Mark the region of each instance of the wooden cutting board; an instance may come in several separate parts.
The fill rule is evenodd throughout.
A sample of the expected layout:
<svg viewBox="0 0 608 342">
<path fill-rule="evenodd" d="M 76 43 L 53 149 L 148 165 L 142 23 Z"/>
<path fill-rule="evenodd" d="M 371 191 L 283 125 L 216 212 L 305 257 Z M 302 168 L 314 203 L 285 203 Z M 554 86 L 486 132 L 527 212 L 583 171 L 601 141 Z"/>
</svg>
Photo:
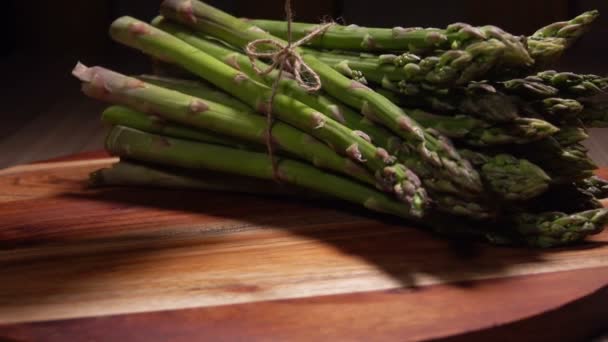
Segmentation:
<svg viewBox="0 0 608 342">
<path fill-rule="evenodd" d="M 483 244 L 446 241 L 389 218 L 369 214 L 350 206 L 231 194 L 145 189 L 87 189 L 86 181 L 88 173 L 115 161 L 102 155 L 0 169 L 0 341 L 83 341 L 304 340 L 413 340 L 447 338 L 457 340 L 508 340 L 533 337 L 537 340 L 567 340 L 595 336 L 608 322 L 608 231 L 577 247 L 544 251 L 494 247 Z"/>
</svg>

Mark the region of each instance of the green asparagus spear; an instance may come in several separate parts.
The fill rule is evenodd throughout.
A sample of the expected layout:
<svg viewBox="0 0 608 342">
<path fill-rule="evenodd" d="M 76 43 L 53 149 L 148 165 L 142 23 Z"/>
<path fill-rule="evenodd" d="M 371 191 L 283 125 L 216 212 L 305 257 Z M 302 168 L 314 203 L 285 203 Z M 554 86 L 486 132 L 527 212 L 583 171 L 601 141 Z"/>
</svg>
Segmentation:
<svg viewBox="0 0 608 342">
<path fill-rule="evenodd" d="M 164 88 L 170 89 L 199 98 L 203 98 L 213 102 L 221 104 L 243 112 L 250 112 L 252 108 L 235 98 L 222 91 L 218 90 L 211 85 L 205 82 L 164 77 L 153 75 L 140 75 L 136 77 L 145 82 Z"/>
<path fill-rule="evenodd" d="M 104 111 L 101 120 L 111 125 L 118 125 L 132 128 L 151 133 L 168 136 L 199 141 L 238 148 L 241 148 L 245 145 L 234 139 L 230 139 L 211 132 L 207 132 L 200 129 L 193 129 L 186 126 L 182 126 L 174 124 L 159 116 L 142 113 L 123 106 L 111 106 Z"/>
<path fill-rule="evenodd" d="M 608 78 L 590 74 L 578 74 L 570 72 L 559 72 L 552 70 L 547 70 L 522 79 L 514 79 L 506 81 L 500 83 L 505 91 L 521 96 L 529 98 L 566 97 L 566 98 L 589 97 L 604 93 L 608 88 Z"/>
<path fill-rule="evenodd" d="M 413 96 L 402 93 L 391 86 L 386 89 L 377 89 L 378 92 L 385 96 L 398 105 L 404 107 L 422 107 L 434 113 L 443 114 L 447 114 L 460 113 L 470 115 L 488 122 L 505 123 L 511 122 L 519 118 L 519 102 L 516 98 L 500 93 L 490 86 L 488 90 L 481 90 L 481 86 L 475 85 L 475 87 L 462 89 L 451 89 L 449 93 L 444 95 L 431 92 L 427 92 Z"/>
<path fill-rule="evenodd" d="M 279 93 L 274 98 L 272 109 L 277 118 L 304 131 L 331 146 L 338 152 L 365 166 L 374 173 L 381 188 L 392 192 L 401 200 L 408 203 L 421 210 L 426 206 L 426 198 L 423 188 L 418 185 L 419 180 L 415 174 L 401 164 L 394 164 L 395 160 L 383 149 L 377 147 L 347 127 L 298 101 Z M 252 79 L 241 72 L 167 33 L 138 20 L 128 17 L 118 18 L 112 25 L 110 32 L 114 39 L 125 44 L 139 49 L 154 56 L 169 59 L 192 72 L 204 78 L 225 91 L 234 95 L 262 113 L 266 113 L 272 92 L 270 88 Z"/>
<path fill-rule="evenodd" d="M 471 150 L 461 149 L 460 153 L 478 167 L 487 187 L 503 199 L 520 201 L 534 198 L 539 196 L 545 192 L 552 183 L 552 179 L 543 169 L 527 160 L 518 158 L 512 155 L 501 153 L 493 155 Z"/>
<path fill-rule="evenodd" d="M 196 170 L 203 169 L 272 181 L 275 177 L 269 156 L 264 153 L 253 152 L 197 142 L 165 137 L 118 126 L 111 131 L 106 141 L 106 149 L 114 155 L 139 161 Z M 420 213 L 416 210 L 410 210 L 400 202 L 394 201 L 387 196 L 364 185 L 325 172 L 308 164 L 284 158 L 278 160 L 278 176 L 280 181 L 361 205 L 371 210 L 387 213 L 406 218 L 418 218 Z"/>
<path fill-rule="evenodd" d="M 544 170 L 550 175 L 555 183 L 569 183 L 577 179 L 583 179 L 589 177 L 598 166 L 587 156 L 587 151 L 581 144 L 575 144 L 567 146 L 561 146 L 559 142 L 553 137 L 549 137 L 537 142 L 519 146 L 513 144 L 510 151 L 517 156 L 525 158 L 538 165 L 542 165 Z"/>
<path fill-rule="evenodd" d="M 505 124 L 493 124 L 465 115 L 445 116 L 430 114 L 420 110 L 408 110 L 411 116 L 424 127 L 436 130 L 445 135 L 457 141 L 462 141 L 472 146 L 487 146 L 509 144 L 525 144 L 534 141 L 539 140 L 552 135 L 560 130 L 546 121 L 530 118 L 517 118 L 513 122 Z"/>
<path fill-rule="evenodd" d="M 303 61 L 318 74 L 326 91 L 343 102 L 357 108 L 374 121 L 379 121 L 398 135 L 417 153 L 426 161 L 438 168 L 443 168 L 452 174 L 455 180 L 460 181 L 461 185 L 474 191 L 478 191 L 482 188 L 478 173 L 461 157 L 447 141 L 427 132 L 410 118 L 399 108 L 385 98 L 358 82 L 348 79 L 311 55 L 307 55 L 300 49 L 296 49 L 298 53 L 302 53 Z M 279 43 L 287 43 L 265 33 L 253 26 L 199 1 L 179 0 L 166 0 L 161 6 L 161 12 L 164 16 L 180 22 L 193 28 L 199 33 L 213 36 L 221 39 L 237 47 L 243 48 L 249 43 L 258 39 L 273 39 Z"/>
<path fill-rule="evenodd" d="M 361 74 L 366 79 L 380 84 L 383 80 L 394 81 L 403 81 L 413 83 L 425 83 L 442 86 L 452 86 L 465 84 L 471 81 L 483 78 L 496 62 L 503 54 L 506 45 L 495 39 L 481 41 L 468 45 L 463 50 L 447 50 L 439 55 L 422 58 L 410 53 L 406 53 L 401 55 L 385 54 L 379 56 L 367 54 L 355 55 L 336 52 L 324 52 L 308 49 L 307 53 L 332 66 L 346 76 L 354 79 Z"/>
<path fill-rule="evenodd" d="M 513 66 L 525 66 L 534 63 L 520 39 L 494 26 L 475 27 L 462 23 L 454 23 L 443 30 L 431 28 L 369 28 L 353 25 L 347 26 L 333 25 L 323 34 L 309 42 L 309 46 L 325 49 L 334 50 L 377 51 L 396 51 L 416 53 L 423 53 L 438 50 L 460 49 L 476 43 L 494 39 L 498 40 L 506 46 L 502 59 L 504 63 Z M 252 20 L 252 24 L 282 39 L 287 39 L 287 26 L 284 21 Z M 292 32 L 294 39 L 301 39 L 319 26 L 316 24 L 292 23 Z"/>
<path fill-rule="evenodd" d="M 91 97 L 116 104 L 120 104 L 132 107 L 146 113 L 151 113 L 173 121 L 211 131 L 216 133 L 262 144 L 265 142 L 266 122 L 264 118 L 252 113 L 244 112 L 203 99 L 198 98 L 160 87 L 98 67 L 88 68 L 80 64 L 74 69 L 74 75 L 83 82 L 83 91 Z M 340 157 L 332 150 L 309 135 L 299 131 L 288 125 L 278 122 L 273 128 L 273 137 L 281 148 L 310 162 L 317 166 L 326 168 L 349 175 L 361 181 L 374 184 L 374 179 L 362 168 L 345 158 Z M 161 121 L 156 125 L 163 125 Z"/>
<path fill-rule="evenodd" d="M 519 233 L 523 234 L 528 244 L 535 245 L 542 247 L 556 247 L 582 241 L 587 236 L 600 233 L 608 222 L 608 209 L 596 209 L 568 215 L 563 213 L 523 214 L 515 216 L 515 225 Z"/>
<path fill-rule="evenodd" d="M 422 107 L 437 113 L 443 113 L 454 115 L 458 113 L 470 115 L 487 121 L 503 123 L 515 121 L 519 116 L 529 116 L 549 121 L 553 123 L 561 123 L 565 121 L 571 121 L 579 118 L 584 107 L 582 103 L 574 99 L 554 97 L 542 98 L 538 100 L 530 99 L 525 99 L 506 93 L 490 84 L 483 82 L 472 82 L 465 87 L 451 88 L 444 94 L 428 91 L 421 93 L 419 92 L 414 96 L 403 93 L 400 87 L 385 82 L 383 85 L 386 89 L 376 90 L 396 103 L 404 107 L 413 106 Z M 556 95 L 560 92 L 556 89 Z"/>
<path fill-rule="evenodd" d="M 122 160 L 110 167 L 93 172 L 90 176 L 90 184 L 94 187 L 123 186 L 149 187 L 173 189 L 186 189 L 230 192 L 271 195 L 301 195 L 306 192 L 296 190 L 279 183 L 272 181 L 204 170 L 198 170 L 191 172 L 173 167 L 163 167 L 148 165 L 136 162 Z"/>
<path fill-rule="evenodd" d="M 541 67 L 555 63 L 561 57 L 565 50 L 573 44 L 581 36 L 588 31 L 593 23 L 599 15 L 598 11 L 594 10 L 583 13 L 572 20 L 554 23 L 538 30 L 532 36 L 528 37 L 527 43 L 530 54 L 535 61 L 536 67 Z"/>
<path fill-rule="evenodd" d="M 534 164 L 524 159 L 518 159 L 510 155 L 500 154 L 491 159 L 482 166 L 484 178 L 489 184 L 490 189 L 500 194 L 502 198 L 509 200 L 527 200 L 538 196 L 547 190 L 550 184 L 551 178 L 540 168 Z"/>
</svg>

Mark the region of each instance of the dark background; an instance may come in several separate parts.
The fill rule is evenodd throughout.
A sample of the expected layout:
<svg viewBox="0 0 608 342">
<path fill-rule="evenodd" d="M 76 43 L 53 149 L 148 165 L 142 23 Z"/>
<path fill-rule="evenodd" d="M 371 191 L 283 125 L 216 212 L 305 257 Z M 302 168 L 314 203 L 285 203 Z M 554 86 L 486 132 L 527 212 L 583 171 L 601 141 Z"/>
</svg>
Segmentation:
<svg viewBox="0 0 608 342">
<path fill-rule="evenodd" d="M 71 69 L 79 60 L 88 65 L 103 65 L 124 73 L 149 72 L 149 61 L 140 54 L 113 43 L 108 39 L 107 30 L 112 20 L 122 15 L 130 15 L 147 21 L 156 15 L 160 0 L 28 0 L 3 0 L 3 19 L 0 23 L 0 68 L 4 81 L 2 93 L 3 103 L 0 110 L 0 167 L 12 164 L 86 150 L 101 148 L 104 133 L 98 117 L 103 106 L 80 95 L 78 82 L 70 76 Z M 583 11 L 596 8 L 605 14 L 595 26 L 594 31 L 582 38 L 564 59 L 561 69 L 606 73 L 606 64 L 602 62 L 608 54 L 608 2 L 604 0 L 533 0 L 489 1 L 477 0 L 455 1 L 431 0 L 418 1 L 360 0 L 293 0 L 297 20 L 316 22 L 328 16 L 361 25 L 388 26 L 430 26 L 443 27 L 452 22 L 463 21 L 478 25 L 493 24 L 517 34 L 530 34 L 540 27 L 549 23 L 570 18 Z M 283 0 L 240 1 L 236 0 L 212 0 L 208 2 L 239 16 L 255 18 L 283 18 Z"/>
</svg>

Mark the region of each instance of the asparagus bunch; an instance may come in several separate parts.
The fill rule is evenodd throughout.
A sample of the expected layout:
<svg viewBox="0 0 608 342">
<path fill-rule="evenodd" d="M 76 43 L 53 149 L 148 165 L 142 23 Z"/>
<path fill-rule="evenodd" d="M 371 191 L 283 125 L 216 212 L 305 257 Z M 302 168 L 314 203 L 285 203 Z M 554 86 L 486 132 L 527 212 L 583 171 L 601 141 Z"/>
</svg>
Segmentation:
<svg viewBox="0 0 608 342">
<path fill-rule="evenodd" d="M 305 63 L 318 74 L 327 92 L 346 104 L 356 108 L 371 120 L 384 125 L 405 141 L 411 150 L 419 153 L 422 159 L 432 167 L 441 169 L 459 179 L 462 186 L 472 191 L 481 191 L 480 177 L 469 163 L 460 156 L 445 137 L 435 135 L 426 131 L 400 108 L 381 95 L 360 83 L 349 79 L 301 49 L 296 49 L 296 53 L 301 53 Z M 161 6 L 161 12 L 165 17 L 170 18 L 190 27 L 200 34 L 213 36 L 237 47 L 244 48 L 252 41 L 260 39 L 272 39 L 286 47 L 287 43 L 264 32 L 255 29 L 256 27 L 208 5 L 198 1 L 165 1 Z M 204 77 L 206 73 L 202 73 L 198 70 L 190 70 L 195 73 L 199 71 L 199 76 Z M 190 13 L 189 17 L 182 15 L 186 12 Z"/>
<path fill-rule="evenodd" d="M 540 194 L 546 189 L 550 179 L 542 169 L 534 166 L 529 162 L 512 157 L 508 158 L 485 156 L 482 162 L 476 164 L 476 168 L 488 185 L 489 189 L 503 198 L 514 199 L 523 199 Z M 467 196 L 448 179 L 440 180 L 419 167 L 416 159 L 401 149 L 398 144 L 394 143 L 387 146 L 388 151 L 394 154 L 398 161 L 404 161 L 405 165 L 411 166 L 419 176 L 427 189 L 441 194 L 442 198 L 449 194 L 455 202 L 455 197 L 462 197 L 466 200 L 470 200 L 472 196 Z M 467 134 L 480 144 L 485 140 L 495 142 L 502 138 L 506 140 L 516 139 L 508 136 L 507 129 L 496 128 L 494 133 L 487 133 L 475 124 L 474 119 L 441 117 L 437 117 L 434 129 L 441 130 L 443 125 L 446 132 L 458 135 Z M 168 89 L 179 90 L 190 95 L 206 98 L 214 95 L 214 91 L 200 83 L 148 76 L 139 76 L 143 80 L 149 80 L 158 85 L 164 84 Z M 396 137 L 384 136 L 387 132 L 382 133 L 378 130 L 371 141 L 395 141 Z M 433 122 L 433 115 L 419 111 L 412 112 L 420 112 L 415 118 L 424 125 L 426 120 Z M 219 103 L 229 106 L 233 103 L 240 104 L 237 100 L 224 95 L 223 98 L 216 98 Z M 474 211 L 465 215 L 476 217 L 489 215 L 481 207 Z M 512 127 L 513 132 L 519 129 L 525 130 L 528 125 L 523 121 L 520 127 Z M 439 205 L 442 210 L 451 212 L 450 205 Z M 498 167 L 504 170 L 499 173 L 491 172 Z M 475 138 L 474 133 L 477 129 L 481 136 Z M 188 134 L 176 136 L 189 138 Z M 509 160 L 508 167 L 506 167 L 505 160 Z M 136 127 L 149 132 L 149 129 Z M 522 184 L 526 184 L 527 188 L 523 189 Z M 108 112 L 117 112 L 111 108 Z M 534 126 L 534 122 L 530 122 L 530 127 Z M 159 131 L 151 131 L 155 134 Z M 473 121 L 471 124 L 466 121 Z M 205 95 L 209 91 L 209 96 Z"/>
<path fill-rule="evenodd" d="M 226 106 L 203 99 L 197 98 L 163 88 L 98 67 L 88 68 L 80 64 L 74 69 L 74 75 L 84 82 L 83 89 L 86 94 L 98 99 L 131 106 L 145 112 L 161 115 L 168 119 L 206 129 L 254 142 L 264 143 L 266 134 L 264 118 L 251 113 L 238 111 Z M 385 188 L 385 183 L 392 180 L 386 177 L 404 176 L 400 183 L 389 188 L 417 215 L 421 214 L 427 201 L 424 189 L 419 186 L 420 181 L 415 175 L 399 164 L 385 168 L 381 173 L 377 173 L 378 182 L 360 166 L 345 158 L 341 157 L 326 145 L 319 142 L 311 136 L 282 123 L 273 125 L 272 136 L 276 141 L 277 145 L 289 152 L 309 161 L 314 165 L 350 175 L 363 182 Z M 354 138 L 359 138 L 351 133 L 346 133 Z"/>
<path fill-rule="evenodd" d="M 292 48 L 321 80 L 321 89 L 311 93 L 297 82 L 295 65 L 259 74 L 277 60 L 253 60 L 243 52 L 253 40 L 267 39 L 256 47 L 261 51 L 275 51 L 278 45 L 286 45 L 283 22 L 243 21 L 196 0 L 165 0 L 161 6 L 161 15 L 149 24 L 127 16 L 114 21 L 109 32 L 114 40 L 144 52 L 155 60 L 156 70 L 191 80 L 146 75 L 131 77 L 99 67 L 89 68 L 79 63 L 73 72 L 88 96 L 113 104 L 101 116 L 113 128 L 106 139 L 106 149 L 122 159 L 117 165 L 91 174 L 91 183 L 97 186 L 135 186 L 237 192 L 264 195 L 344 200 L 377 212 L 397 216 L 445 236 L 471 237 L 499 244 L 522 244 L 537 247 L 570 245 L 600 231 L 608 220 L 608 211 L 599 207 L 598 196 L 606 196 L 605 182 L 591 177 L 595 167 L 581 143 L 589 136 L 584 124 L 602 122 L 602 102 L 585 98 L 601 94 L 607 86 L 606 79 L 599 76 L 548 71 L 531 73 L 532 69 L 554 60 L 557 55 L 543 54 L 549 44 L 566 48 L 596 19 L 591 12 L 569 22 L 553 24 L 532 35 L 532 48 L 523 39 L 492 26 L 449 25 L 446 29 L 381 29 L 333 25 L 302 47 Z M 302 37 L 317 25 L 294 24 L 294 40 Z M 572 201 L 556 202 L 558 196 L 569 196 Z M 267 154 L 268 143 L 276 152 L 272 157 Z M 275 120 L 265 117 L 271 109 Z"/>
</svg>

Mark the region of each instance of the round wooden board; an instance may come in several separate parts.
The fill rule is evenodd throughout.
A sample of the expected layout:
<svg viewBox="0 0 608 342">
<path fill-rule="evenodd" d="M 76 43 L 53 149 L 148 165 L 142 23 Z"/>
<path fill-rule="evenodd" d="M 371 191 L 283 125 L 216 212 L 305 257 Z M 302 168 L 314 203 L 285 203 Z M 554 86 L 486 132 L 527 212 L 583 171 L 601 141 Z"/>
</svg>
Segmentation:
<svg viewBox="0 0 608 342">
<path fill-rule="evenodd" d="M 87 159 L 72 158 L 0 170 L 0 341 L 108 341 L 276 340 L 416 340 L 439 339 L 472 340 L 531 338 L 538 340 L 576 340 L 596 335 L 608 324 L 608 233 L 603 233 L 577 247 L 542 251 L 527 249 L 499 248 L 482 244 L 446 241 L 397 221 L 361 212 L 358 208 L 343 205 L 231 194 L 145 189 L 87 189 L 87 173 L 116 161 L 100 155 L 87 155 Z"/>
</svg>

